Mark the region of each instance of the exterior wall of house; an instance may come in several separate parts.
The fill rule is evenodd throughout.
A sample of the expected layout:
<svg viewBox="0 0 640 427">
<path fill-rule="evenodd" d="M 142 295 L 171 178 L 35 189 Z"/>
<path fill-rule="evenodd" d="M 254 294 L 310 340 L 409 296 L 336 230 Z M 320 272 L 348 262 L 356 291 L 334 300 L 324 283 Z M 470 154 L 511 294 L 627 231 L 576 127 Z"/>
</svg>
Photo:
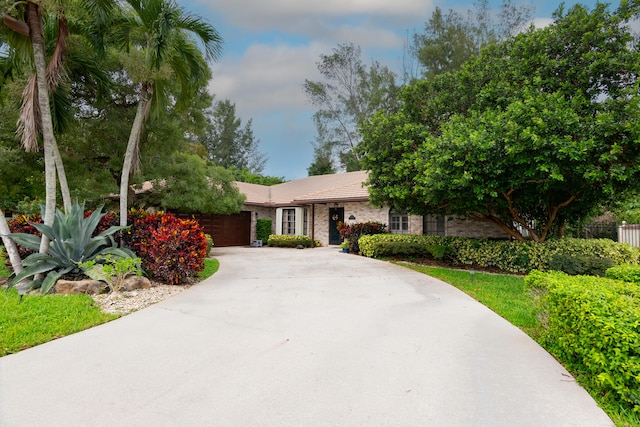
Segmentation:
<svg viewBox="0 0 640 427">
<path fill-rule="evenodd" d="M 389 226 L 389 213 L 390 209 L 386 207 L 382 208 L 375 207 L 366 202 L 347 202 L 343 203 L 331 203 L 315 204 L 314 221 L 313 231 L 315 239 L 320 241 L 323 246 L 328 246 L 329 240 L 329 208 L 340 207 L 344 208 L 344 219 L 346 223 L 357 223 L 372 221 L 380 222 Z M 477 238 L 509 238 L 507 234 L 492 223 L 465 219 L 458 217 L 447 217 L 445 223 L 445 236 L 451 236 Z M 256 222 L 258 218 L 270 218 L 272 222 L 272 234 L 276 233 L 276 208 L 246 206 L 245 210 L 252 211 L 251 222 L 251 240 L 256 240 Z M 408 234 L 423 234 L 423 216 L 409 215 Z M 309 221 L 307 233 L 310 237 L 312 232 L 311 226 L 312 210 L 311 205 L 306 205 Z M 352 214 L 356 220 L 348 219 Z"/>
<path fill-rule="evenodd" d="M 484 221 L 470 220 L 460 217 L 447 218 L 445 229 L 446 236 L 474 238 L 496 238 L 500 239 L 509 238 L 510 236 L 496 225 L 492 223 Z"/>
<path fill-rule="evenodd" d="M 245 210 L 251 211 L 251 242 L 257 239 L 256 233 L 256 229 L 257 219 L 261 218 L 267 218 L 272 220 L 272 229 L 271 234 L 275 234 L 275 209 L 273 208 L 257 206 L 245 206 Z"/>
</svg>

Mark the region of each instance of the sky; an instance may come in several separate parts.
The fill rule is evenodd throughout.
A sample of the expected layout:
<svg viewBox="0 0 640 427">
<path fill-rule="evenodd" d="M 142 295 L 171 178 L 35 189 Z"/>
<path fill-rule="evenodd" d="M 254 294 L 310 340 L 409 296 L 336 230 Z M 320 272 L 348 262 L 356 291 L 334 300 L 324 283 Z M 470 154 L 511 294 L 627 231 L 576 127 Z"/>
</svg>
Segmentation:
<svg viewBox="0 0 640 427">
<path fill-rule="evenodd" d="M 211 65 L 213 76 L 208 89 L 218 100 L 228 99 L 236 105 L 236 115 L 245 123 L 251 119 L 254 135 L 259 141 L 259 149 L 268 159 L 262 174 L 291 180 L 307 177 L 307 169 L 313 160 L 313 148 L 311 144 L 317 134 L 311 117 L 316 109 L 310 105 L 303 91 L 304 80 L 321 81 L 317 66 L 321 54 L 330 54 L 338 45 L 350 42 L 361 48 L 363 63 L 378 61 L 399 75 L 407 36 L 416 32 L 420 33 L 437 6 L 445 12 L 453 8 L 464 13 L 473 8 L 473 0 L 213 0 L 177 0 L 183 8 L 204 18 L 220 32 L 224 40 L 223 53 L 220 59 Z M 535 26 L 544 26 L 551 22 L 552 13 L 560 5 L 559 1 L 538 0 L 529 2 L 534 5 Z M 578 3 L 593 7 L 595 0 L 572 1 L 568 0 L 564 2 L 566 8 Z M 490 0 L 490 6 L 497 9 L 502 2 L 498 0 Z M 615 7 L 619 1 L 611 1 Z"/>
</svg>

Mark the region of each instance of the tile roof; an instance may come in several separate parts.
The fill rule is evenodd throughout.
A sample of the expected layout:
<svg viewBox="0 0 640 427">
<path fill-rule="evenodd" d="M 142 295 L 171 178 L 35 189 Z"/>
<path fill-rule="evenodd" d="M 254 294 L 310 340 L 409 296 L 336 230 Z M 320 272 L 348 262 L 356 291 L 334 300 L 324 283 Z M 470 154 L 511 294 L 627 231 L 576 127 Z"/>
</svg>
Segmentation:
<svg viewBox="0 0 640 427">
<path fill-rule="evenodd" d="M 368 201 L 368 190 L 363 184 L 369 175 L 366 170 L 346 173 L 327 175 L 312 176 L 271 186 L 236 182 L 241 193 L 245 194 L 247 198 L 245 204 L 251 205 L 276 206 L 288 206 L 298 204 L 355 201 Z"/>
</svg>

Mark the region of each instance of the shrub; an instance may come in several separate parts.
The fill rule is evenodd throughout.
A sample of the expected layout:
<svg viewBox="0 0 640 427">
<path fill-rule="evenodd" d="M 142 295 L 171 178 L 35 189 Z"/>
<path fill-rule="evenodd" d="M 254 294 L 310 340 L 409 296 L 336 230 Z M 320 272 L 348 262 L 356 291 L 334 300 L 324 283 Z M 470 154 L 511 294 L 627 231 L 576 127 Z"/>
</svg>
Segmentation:
<svg viewBox="0 0 640 427">
<path fill-rule="evenodd" d="M 447 248 L 445 254 L 453 263 L 486 267 L 495 267 L 506 272 L 519 273 L 526 273 L 532 270 L 550 271 L 554 258 L 564 260 L 568 259 L 557 256 L 576 258 L 585 272 L 602 274 L 609 266 L 627 263 L 637 264 L 640 256 L 640 250 L 625 243 L 619 243 L 606 239 L 565 239 L 553 240 L 542 243 L 505 240 L 483 240 L 455 237 L 383 234 L 372 236 L 362 236 L 359 240 L 360 249 L 365 256 L 374 257 L 381 256 L 378 242 L 415 242 L 427 246 L 442 246 Z"/>
<path fill-rule="evenodd" d="M 92 260 L 99 256 L 109 254 L 117 258 L 136 257 L 131 251 L 117 248 L 112 236 L 123 227 L 112 227 L 98 235 L 94 233 L 103 214 L 100 207 L 86 218 L 84 214 L 84 205 L 79 205 L 76 201 L 69 212 L 64 213 L 58 209 L 56 211 L 52 228 L 43 224 L 31 223 L 35 228 L 50 240 L 49 250 L 47 254 L 33 253 L 23 260 L 24 270 L 10 281 L 9 285 L 14 286 L 30 278 L 34 278 L 26 286 L 18 289 L 21 294 L 31 289 L 41 288 L 42 293 L 47 293 L 55 284 L 59 278 L 68 273 L 80 272 L 79 263 Z M 33 251 L 38 251 L 42 237 L 27 233 L 12 233 L 11 237 L 16 243 Z M 45 275 L 40 279 L 34 279 L 38 275 Z"/>
<path fill-rule="evenodd" d="M 269 245 L 276 247 L 290 247 L 294 248 L 300 245 L 306 248 L 311 247 L 312 238 L 305 236 L 278 235 L 273 234 L 268 237 Z"/>
<path fill-rule="evenodd" d="M 194 276 L 204 268 L 204 260 L 207 255 L 206 251 L 207 245 L 205 234 L 197 221 L 192 219 L 180 219 L 169 213 L 158 212 L 135 220 L 136 226 L 133 236 L 133 248 L 142 260 L 142 267 L 151 277 L 167 283 L 176 285 L 182 282 L 187 278 Z"/>
<path fill-rule="evenodd" d="M 370 222 L 349 224 L 341 222 L 338 223 L 338 230 L 342 239 L 345 239 L 349 241 L 349 251 L 356 254 L 360 252 L 358 240 L 359 241 L 360 236 L 381 234 L 386 233 L 386 224 L 378 222 Z"/>
<path fill-rule="evenodd" d="M 621 265 L 609 268 L 606 272 L 606 277 L 632 283 L 640 284 L 640 265 L 626 264 Z"/>
<path fill-rule="evenodd" d="M 111 255 L 107 255 L 97 257 L 90 261 L 80 263 L 79 267 L 92 279 L 105 282 L 111 291 L 119 291 L 122 287 L 126 278 L 133 275 L 139 276 L 142 275 L 141 264 L 140 258 L 136 258 L 126 257 L 128 258 L 114 257 Z"/>
<path fill-rule="evenodd" d="M 262 241 L 263 245 L 267 245 L 269 240 L 270 235 L 272 230 L 272 220 L 269 218 L 258 218 L 256 224 L 256 238 Z"/>
<path fill-rule="evenodd" d="M 571 276 L 558 272 L 544 273 L 535 270 L 524 279 L 528 287 L 543 292 L 539 300 L 538 309 L 542 318 L 546 319 L 546 331 L 543 339 L 551 353 L 572 367 L 572 371 L 582 373 L 580 379 L 587 387 L 600 394 L 609 396 L 634 412 L 640 412 L 640 285 L 610 279 L 585 276 Z"/>
<path fill-rule="evenodd" d="M 205 234 L 206 243 L 207 243 L 206 251 L 207 257 L 214 246 L 214 242 L 212 236 L 208 234 Z"/>
<path fill-rule="evenodd" d="M 614 265 L 613 261 L 607 258 L 602 258 L 583 256 L 574 256 L 563 254 L 555 254 L 548 265 L 549 270 L 561 271 L 570 275 L 581 275 L 604 276 L 607 269 L 610 268 Z"/>
<path fill-rule="evenodd" d="M 38 224 L 43 222 L 40 214 L 34 215 L 15 215 L 8 223 L 9 228 L 12 233 L 19 233 L 28 234 L 39 237 L 42 235 L 32 224 Z M 22 246 L 18 246 L 19 254 L 22 260 L 38 250 L 32 250 Z"/>
</svg>

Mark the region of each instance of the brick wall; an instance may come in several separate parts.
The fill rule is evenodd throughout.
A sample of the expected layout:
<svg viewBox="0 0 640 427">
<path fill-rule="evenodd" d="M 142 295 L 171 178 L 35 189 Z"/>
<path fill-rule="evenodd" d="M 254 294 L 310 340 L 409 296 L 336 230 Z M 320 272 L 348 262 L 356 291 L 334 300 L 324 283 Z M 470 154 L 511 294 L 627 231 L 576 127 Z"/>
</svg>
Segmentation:
<svg viewBox="0 0 640 427">
<path fill-rule="evenodd" d="M 509 238 L 510 236 L 496 225 L 490 222 L 486 221 L 471 220 L 460 217 L 447 217 L 445 225 L 445 232 L 446 236 L 477 238 Z"/>
</svg>

